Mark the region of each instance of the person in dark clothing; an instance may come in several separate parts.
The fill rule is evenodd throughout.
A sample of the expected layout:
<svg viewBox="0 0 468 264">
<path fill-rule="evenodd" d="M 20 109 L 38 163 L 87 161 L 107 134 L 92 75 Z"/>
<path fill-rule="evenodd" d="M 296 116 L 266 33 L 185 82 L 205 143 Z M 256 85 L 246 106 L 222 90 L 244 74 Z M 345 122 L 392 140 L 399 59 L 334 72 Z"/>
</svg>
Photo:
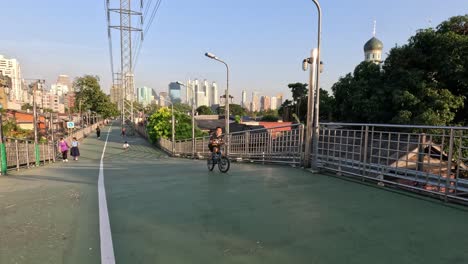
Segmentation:
<svg viewBox="0 0 468 264">
<path fill-rule="evenodd" d="M 101 130 L 99 126 L 97 126 L 96 131 L 97 138 L 100 139 Z"/>
<path fill-rule="evenodd" d="M 221 127 L 217 127 L 215 132 L 210 136 L 209 144 L 208 145 L 209 150 L 213 153 L 217 153 L 219 152 L 219 148 L 224 144 L 224 138 L 222 134 L 222 129 Z"/>
</svg>

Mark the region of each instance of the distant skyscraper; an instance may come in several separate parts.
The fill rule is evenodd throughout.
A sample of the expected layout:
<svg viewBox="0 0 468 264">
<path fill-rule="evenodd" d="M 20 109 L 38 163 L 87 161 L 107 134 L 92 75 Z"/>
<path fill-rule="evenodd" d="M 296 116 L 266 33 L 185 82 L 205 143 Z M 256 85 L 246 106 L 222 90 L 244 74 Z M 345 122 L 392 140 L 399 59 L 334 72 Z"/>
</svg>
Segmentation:
<svg viewBox="0 0 468 264">
<path fill-rule="evenodd" d="M 260 98 L 258 92 L 253 92 L 252 94 L 251 111 L 254 112 L 259 111 L 260 107 Z"/>
<path fill-rule="evenodd" d="M 59 75 L 56 83 L 57 85 L 66 86 L 68 91 L 71 92 L 73 92 L 73 86 L 68 75 Z"/>
<path fill-rule="evenodd" d="M 2 75 L 10 77 L 12 86 L 9 95 L 10 100 L 13 101 L 21 102 L 23 95 L 23 83 L 20 66 L 19 62 L 15 59 L 8 59 L 1 55 L 0 56 L 0 72 Z"/>
<path fill-rule="evenodd" d="M 245 90 L 242 91 L 241 106 L 244 108 L 248 108 L 247 103 L 247 94 Z"/>
<path fill-rule="evenodd" d="M 261 99 L 261 110 L 264 111 L 270 110 L 271 106 L 271 98 L 268 96 L 262 96 Z"/>
<path fill-rule="evenodd" d="M 277 103 L 278 103 L 277 97 L 276 96 L 272 96 L 274 97 L 271 97 L 271 110 L 276 110 L 278 107 Z"/>
<path fill-rule="evenodd" d="M 170 99 L 170 101 L 175 103 L 180 102 L 181 102 L 181 85 L 175 82 L 172 82 L 169 84 L 168 91 Z"/>
<path fill-rule="evenodd" d="M 57 83 L 56 84 L 52 84 L 50 89 L 50 93 L 57 95 L 60 97 L 61 97 L 68 93 L 69 91 L 69 87 L 66 85 L 61 84 Z"/>
<path fill-rule="evenodd" d="M 203 82 L 203 89 L 205 93 L 205 95 L 204 102 L 206 106 L 211 106 L 211 87 L 206 79 Z"/>
<path fill-rule="evenodd" d="M 159 95 L 159 106 L 165 107 L 164 106 L 168 105 L 168 102 L 167 104 L 166 100 L 170 100 L 169 95 L 168 97 L 168 93 L 164 92 L 160 92 Z"/>
<path fill-rule="evenodd" d="M 110 99 L 112 103 L 117 103 L 115 104 L 120 105 L 121 99 L 120 88 L 118 84 L 115 84 L 111 86 L 110 95 Z"/>
<path fill-rule="evenodd" d="M 186 91 L 186 99 L 185 103 L 190 105 L 192 104 L 193 94 L 192 90 L 193 88 L 193 82 L 189 79 L 187 82 L 185 87 Z"/>
<path fill-rule="evenodd" d="M 137 88 L 137 101 L 145 106 L 149 105 L 151 103 L 152 89 L 148 87 L 140 87 L 142 88 Z"/>
<path fill-rule="evenodd" d="M 276 105 L 277 103 L 277 108 L 278 108 L 282 105 L 283 101 L 283 95 L 282 93 L 278 93 L 276 96 L 277 101 Z"/>
<path fill-rule="evenodd" d="M 210 96 L 211 94 L 210 106 L 216 105 L 220 105 L 219 104 L 218 87 L 216 82 L 213 82 L 211 86 L 211 91 Z"/>
<path fill-rule="evenodd" d="M 204 106 L 202 105 L 208 106 L 208 99 L 206 90 L 207 86 L 205 86 L 205 81 L 201 83 L 196 79 L 194 82 L 194 87 L 196 103 L 196 107 L 197 107 Z"/>
</svg>

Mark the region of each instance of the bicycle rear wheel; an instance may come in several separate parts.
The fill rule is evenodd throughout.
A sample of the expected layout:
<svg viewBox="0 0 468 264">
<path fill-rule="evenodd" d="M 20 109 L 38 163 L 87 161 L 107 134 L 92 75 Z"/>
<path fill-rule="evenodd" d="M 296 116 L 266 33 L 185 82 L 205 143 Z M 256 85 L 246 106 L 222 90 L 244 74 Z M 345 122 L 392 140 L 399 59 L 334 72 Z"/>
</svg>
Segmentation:
<svg viewBox="0 0 468 264">
<path fill-rule="evenodd" d="M 207 166 L 209 171 L 212 171 L 213 170 L 215 165 L 212 157 L 209 157 L 207 161 Z"/>
<path fill-rule="evenodd" d="M 220 158 L 218 162 L 218 166 L 219 170 L 223 173 L 225 173 L 229 170 L 230 166 L 230 162 L 228 158 L 223 156 L 221 157 Z"/>
</svg>

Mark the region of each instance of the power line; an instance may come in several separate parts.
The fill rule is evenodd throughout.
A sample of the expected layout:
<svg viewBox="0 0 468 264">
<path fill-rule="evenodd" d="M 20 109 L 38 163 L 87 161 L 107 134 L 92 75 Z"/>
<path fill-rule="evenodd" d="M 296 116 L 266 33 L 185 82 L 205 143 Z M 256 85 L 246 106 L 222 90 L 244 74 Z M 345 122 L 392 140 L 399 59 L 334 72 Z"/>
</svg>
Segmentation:
<svg viewBox="0 0 468 264">
<path fill-rule="evenodd" d="M 152 11 L 150 19 L 148 24 L 146 24 L 146 28 L 145 29 L 142 33 L 145 38 L 148 34 L 147 33 L 151 27 L 155 17 L 158 11 L 161 4 L 162 0 L 157 0 L 157 1 Z M 137 60 L 138 62 L 139 54 L 141 53 L 142 43 L 144 41 L 139 41 L 138 48 L 135 54 L 134 64 L 133 68 L 135 67 Z M 144 18 L 143 23 L 144 24 L 145 24 L 146 18 Z M 147 11 L 151 8 L 149 7 L 148 7 Z M 150 0 L 150 4 L 151 2 L 151 0 Z"/>
</svg>

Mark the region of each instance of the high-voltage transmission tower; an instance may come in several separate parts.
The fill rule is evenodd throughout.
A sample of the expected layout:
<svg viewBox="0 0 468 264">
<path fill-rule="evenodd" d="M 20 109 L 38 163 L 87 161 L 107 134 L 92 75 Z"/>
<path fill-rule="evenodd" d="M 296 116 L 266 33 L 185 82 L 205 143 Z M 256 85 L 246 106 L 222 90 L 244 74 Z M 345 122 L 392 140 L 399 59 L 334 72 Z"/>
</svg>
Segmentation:
<svg viewBox="0 0 468 264">
<path fill-rule="evenodd" d="M 143 0 L 135 1 L 133 5 L 131 0 L 106 0 L 106 4 L 108 31 L 111 61 L 111 67 L 113 82 L 113 87 L 115 100 L 121 113 L 122 121 L 129 120 L 133 121 L 134 116 L 133 111 L 133 106 L 135 90 L 133 68 L 134 70 L 133 60 L 135 55 L 131 51 L 139 44 L 131 42 L 139 38 L 140 46 L 143 39 Z M 120 31 L 120 72 L 114 72 L 113 58 L 112 53 L 112 29 Z M 118 8 L 111 5 L 116 5 L 119 3 Z M 118 22 L 112 20 L 118 20 Z"/>
</svg>

